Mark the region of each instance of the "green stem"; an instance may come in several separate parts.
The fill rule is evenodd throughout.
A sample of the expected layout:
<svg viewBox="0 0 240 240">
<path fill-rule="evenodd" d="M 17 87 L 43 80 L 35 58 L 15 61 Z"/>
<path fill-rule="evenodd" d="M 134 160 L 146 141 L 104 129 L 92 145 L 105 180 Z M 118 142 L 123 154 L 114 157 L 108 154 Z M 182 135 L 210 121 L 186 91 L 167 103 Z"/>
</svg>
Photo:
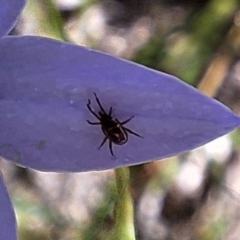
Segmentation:
<svg viewBox="0 0 240 240">
<path fill-rule="evenodd" d="M 111 239 L 118 240 L 135 240 L 134 220 L 133 205 L 132 199 L 130 191 L 129 178 L 130 173 L 129 172 L 129 168 L 119 168 L 115 170 L 116 180 L 116 186 L 117 196 L 114 208 L 115 216 L 115 224 L 113 230 L 113 238 Z"/>
<path fill-rule="evenodd" d="M 40 35 L 46 36 L 57 39 L 61 40 L 68 41 L 68 39 L 64 31 L 64 25 L 59 11 L 55 6 L 53 3 L 53 0 L 43 0 L 39 1 L 33 0 L 28 0 L 26 6 L 24 10 L 24 14 L 27 18 L 28 17 L 30 16 L 30 20 L 34 22 L 35 22 L 37 33 Z"/>
</svg>

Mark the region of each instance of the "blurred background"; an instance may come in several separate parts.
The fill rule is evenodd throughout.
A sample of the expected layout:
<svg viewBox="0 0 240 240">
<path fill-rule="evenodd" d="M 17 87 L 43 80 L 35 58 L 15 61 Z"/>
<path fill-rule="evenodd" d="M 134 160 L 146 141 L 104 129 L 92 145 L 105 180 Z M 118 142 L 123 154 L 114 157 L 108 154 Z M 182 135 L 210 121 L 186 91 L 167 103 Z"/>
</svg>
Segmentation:
<svg viewBox="0 0 240 240">
<path fill-rule="evenodd" d="M 176 76 L 226 105 L 240 115 L 240 0 L 234 0 L 99 0 L 27 0 L 27 4 L 22 13 L 16 26 L 10 35 L 39 35 L 66 41 L 100 50 Z M 240 132 L 238 128 L 232 133 L 193 151 L 169 159 L 131 167 L 131 189 L 134 202 L 137 240 L 237 240 L 240 235 Z M 113 170 L 84 173 L 45 173 L 18 167 L 1 159 L 0 164 L 17 213 L 20 240 L 105 240 L 109 239 L 109 231 L 113 224 L 113 206 L 115 199 L 115 183 Z"/>
</svg>

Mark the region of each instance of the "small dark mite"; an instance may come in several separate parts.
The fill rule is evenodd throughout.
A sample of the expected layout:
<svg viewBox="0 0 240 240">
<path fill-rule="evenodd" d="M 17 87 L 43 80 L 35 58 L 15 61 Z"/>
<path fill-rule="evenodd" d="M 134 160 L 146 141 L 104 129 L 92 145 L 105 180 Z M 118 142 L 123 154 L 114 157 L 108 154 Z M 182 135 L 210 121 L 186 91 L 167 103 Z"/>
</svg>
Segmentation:
<svg viewBox="0 0 240 240">
<path fill-rule="evenodd" d="M 128 133 L 129 133 L 138 137 L 143 138 L 143 137 L 131 130 L 123 126 L 131 120 L 132 120 L 134 116 L 133 116 L 126 120 L 122 122 L 121 122 L 117 119 L 112 117 L 112 112 L 113 108 L 111 106 L 108 113 L 105 111 L 96 93 L 94 93 L 96 101 L 100 109 L 97 114 L 91 107 L 91 102 L 89 99 L 87 105 L 86 105 L 88 109 L 99 121 L 100 122 L 92 122 L 88 120 L 86 121 L 91 125 L 101 125 L 102 132 L 103 132 L 105 136 L 102 142 L 99 147 L 99 149 L 103 146 L 107 139 L 109 140 L 109 146 L 110 152 L 112 156 L 116 157 L 113 152 L 112 145 L 113 142 L 117 145 L 121 145 L 125 144 L 128 140 Z"/>
</svg>

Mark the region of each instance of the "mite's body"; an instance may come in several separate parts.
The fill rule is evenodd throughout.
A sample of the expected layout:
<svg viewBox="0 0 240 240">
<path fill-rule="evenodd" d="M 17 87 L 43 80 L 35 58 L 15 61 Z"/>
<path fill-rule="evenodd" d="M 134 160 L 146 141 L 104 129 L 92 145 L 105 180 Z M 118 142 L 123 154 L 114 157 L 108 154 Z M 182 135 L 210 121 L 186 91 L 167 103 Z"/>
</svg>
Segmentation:
<svg viewBox="0 0 240 240">
<path fill-rule="evenodd" d="M 128 140 L 128 133 L 132 134 L 138 137 L 142 138 L 140 135 L 127 128 L 122 125 L 124 125 L 130 121 L 133 117 L 133 116 L 125 121 L 121 122 L 117 119 L 112 117 L 112 108 L 111 106 L 108 113 L 107 113 L 102 106 L 100 101 L 96 94 L 97 93 L 94 93 L 96 101 L 100 109 L 100 110 L 97 115 L 97 113 L 91 108 L 91 102 L 92 101 L 88 100 L 87 107 L 92 114 L 100 121 L 98 122 L 92 122 L 87 120 L 87 122 L 91 125 L 101 125 L 101 127 L 102 131 L 105 136 L 105 137 L 99 147 L 99 149 L 103 146 L 107 139 L 109 140 L 109 147 L 111 155 L 115 157 L 112 147 L 112 143 L 119 145 L 121 145 L 125 144 Z"/>
</svg>

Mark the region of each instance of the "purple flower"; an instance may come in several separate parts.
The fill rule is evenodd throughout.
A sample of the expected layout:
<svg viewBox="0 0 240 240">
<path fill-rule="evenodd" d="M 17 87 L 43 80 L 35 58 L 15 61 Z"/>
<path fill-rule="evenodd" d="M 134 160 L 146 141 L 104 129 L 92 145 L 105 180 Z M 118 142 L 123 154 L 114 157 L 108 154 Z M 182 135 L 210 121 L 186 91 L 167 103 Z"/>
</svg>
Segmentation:
<svg viewBox="0 0 240 240">
<path fill-rule="evenodd" d="M 0 138 L 1 154 L 21 165 L 41 170 L 52 171 L 85 171 L 118 167 L 125 165 L 131 165 L 165 157 L 194 148 L 230 131 L 239 125 L 240 121 L 232 112 L 219 103 L 203 95 L 174 77 L 101 53 L 73 45 L 38 37 L 9 37 L 1 40 L 0 47 L 0 81 L 1 85 L 0 94 L 1 113 L 0 118 L 0 126 L 1 134 Z M 90 98 L 96 112 L 100 111 L 94 100 L 94 91 L 98 96 L 107 112 L 113 106 L 113 116 L 121 121 L 134 117 L 126 126 L 141 135 L 143 139 L 130 135 L 127 144 L 120 146 L 114 145 L 113 150 L 117 159 L 112 157 L 106 143 L 99 151 L 98 147 L 104 138 L 100 126 L 90 126 L 86 120 L 97 121 L 85 106 Z"/>
<path fill-rule="evenodd" d="M 18 16 L 21 9 L 24 5 L 25 4 L 25 0 L 6 0 L 8 1 L 1 0 L 0 3 L 0 38 L 5 34 L 9 32 L 14 25 L 15 22 Z"/>
<path fill-rule="evenodd" d="M 105 169 L 137 164 L 169 156 L 195 148 L 232 130 L 240 124 L 240 119 L 220 103 L 206 96 L 174 77 L 109 55 L 78 46 L 41 37 L 25 36 L 23 37 L 5 37 L 0 42 L 0 106 L 0 151 L 1 155 L 21 165 L 44 171 L 71 171 L 75 172 Z M 121 145 L 113 144 L 113 151 L 116 158 L 111 155 L 107 140 L 104 146 L 99 150 L 99 146 L 104 139 L 104 135 L 99 125 L 93 126 L 88 124 L 87 120 L 96 122 L 96 118 L 90 113 L 86 106 L 90 98 L 94 109 L 97 113 L 99 109 L 94 98 L 94 93 L 96 93 L 107 112 L 113 106 L 113 118 L 123 121 L 133 116 L 135 117 L 124 126 L 144 137 L 139 138 L 130 134 L 127 144 Z"/>
<path fill-rule="evenodd" d="M 17 239 L 15 218 L 11 202 L 10 201 L 6 188 L 3 183 L 2 178 L 1 171 L 0 173 L 0 227 L 1 225 L 0 234 L 0 239 L 16 240 Z M 2 1 L 0 0 L 0 38 L 6 33 L 10 30 L 16 19 L 20 11 L 20 10 L 24 5 L 24 0 L 14 0 Z M 0 54 L 1 56 L 1 51 Z"/>
<path fill-rule="evenodd" d="M 206 96 L 172 76 L 102 53 L 74 45 L 39 37 L 23 36 L 25 37 L 3 37 L 0 41 L 0 155 L 24 166 L 46 171 L 86 171 L 111 168 L 142 163 L 169 156 L 195 148 L 215 138 L 227 133 L 240 125 L 240 119 L 220 103 Z M 109 136 L 126 139 L 123 129 L 116 125 L 118 132 L 104 128 L 104 133 L 99 125 L 89 125 L 87 120 L 94 122 L 99 121 L 86 107 L 90 99 L 94 111 L 99 115 L 99 107 L 94 96 L 96 92 L 107 114 L 113 107 L 111 124 L 125 121 L 133 116 L 135 116 L 123 126 L 127 128 L 128 140 L 124 145 L 113 144 L 113 151 L 116 157 L 112 156 L 109 147 Z M 15 222 L 10 202 L 4 185 L 0 181 L 0 201 L 1 213 L 0 222 L 1 226 L 0 239 L 16 239 L 15 228 Z M 20 10 L 24 4 L 23 0 L 0 1 L 0 37 L 8 31 L 14 22 Z M 98 147 L 105 137 L 106 142 L 99 151 Z M 143 139 L 133 135 L 131 130 L 143 137 Z"/>
<path fill-rule="evenodd" d="M 17 239 L 16 234 L 16 224 L 14 215 L 13 208 L 11 203 L 5 186 L 2 180 L 1 171 L 0 173 L 0 218 L 0 227 L 1 225 L 0 232 L 0 239 L 15 240 Z"/>
</svg>

